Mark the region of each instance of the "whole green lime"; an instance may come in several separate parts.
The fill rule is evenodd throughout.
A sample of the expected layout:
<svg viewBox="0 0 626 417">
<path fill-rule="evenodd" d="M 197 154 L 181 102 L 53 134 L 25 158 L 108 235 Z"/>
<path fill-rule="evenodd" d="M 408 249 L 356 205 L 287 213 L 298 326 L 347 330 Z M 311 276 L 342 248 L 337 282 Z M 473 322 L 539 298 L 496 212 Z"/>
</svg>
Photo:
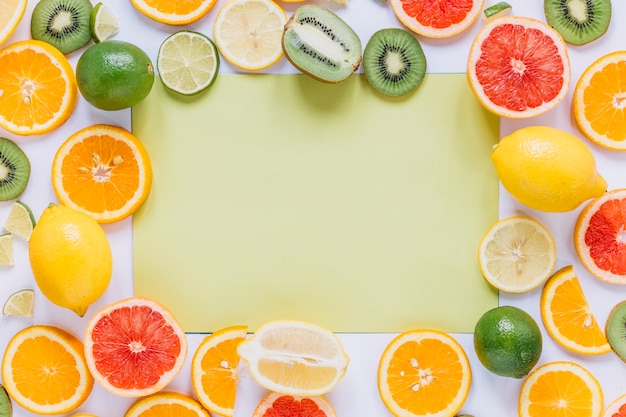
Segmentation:
<svg viewBox="0 0 626 417">
<path fill-rule="evenodd" d="M 513 306 L 501 306 L 490 310 L 483 314 L 476 324 L 474 332 L 474 346 L 477 357 L 484 366 L 494 374 L 506 377 L 519 378 L 525 377 L 538 362 L 542 352 L 542 337 L 541 332 L 534 318 L 521 309 Z"/>
<path fill-rule="evenodd" d="M 144 99 L 150 92 L 154 82 L 154 71 L 152 63 L 149 57 L 142 49 L 135 45 L 124 41 L 114 40 L 108 40 L 93 45 L 86 49 L 79 59 L 76 68 L 76 77 L 79 90 L 85 99 L 95 107 L 105 110 L 118 110 L 132 107 Z"/>
</svg>

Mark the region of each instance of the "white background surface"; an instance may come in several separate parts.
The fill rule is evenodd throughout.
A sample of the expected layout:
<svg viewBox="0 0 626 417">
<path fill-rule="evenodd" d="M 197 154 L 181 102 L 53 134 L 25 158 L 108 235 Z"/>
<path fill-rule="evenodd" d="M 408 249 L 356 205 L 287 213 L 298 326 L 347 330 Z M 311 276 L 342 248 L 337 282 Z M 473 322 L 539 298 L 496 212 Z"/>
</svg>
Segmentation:
<svg viewBox="0 0 626 417">
<path fill-rule="evenodd" d="M 613 2 L 613 20 L 608 31 L 601 39 L 583 47 L 569 47 L 572 70 L 572 83 L 565 101 L 553 111 L 534 119 L 519 121 L 501 120 L 501 131 L 503 135 L 523 126 L 537 124 L 559 127 L 579 136 L 596 155 L 600 171 L 608 181 L 609 189 L 626 187 L 625 154 L 603 150 L 584 139 L 571 122 L 570 105 L 575 82 L 586 66 L 608 52 L 625 48 L 626 26 L 617 20 L 626 16 L 626 2 L 619 0 Z M 31 324 L 52 324 L 69 330 L 82 338 L 83 330 L 91 315 L 100 307 L 120 298 L 132 295 L 132 221 L 128 219 L 116 224 L 104 226 L 113 249 L 114 267 L 112 282 L 103 297 L 89 309 L 85 317 L 79 318 L 69 311 L 53 305 L 37 292 L 35 317 L 28 319 L 2 317 L 0 323 L 0 352 L 4 351 L 7 342 L 16 331 Z M 395 334 L 339 334 L 351 361 L 347 373 L 336 389 L 327 395 L 340 417 L 390 416 L 379 398 L 376 386 L 376 373 L 380 353 Z M 130 111 L 106 112 L 91 107 L 81 97 L 78 106 L 68 122 L 50 134 L 31 137 L 19 137 L 0 129 L 0 134 L 17 142 L 29 156 L 32 166 L 32 175 L 28 188 L 20 198 L 31 206 L 37 218 L 49 202 L 56 202 L 50 183 L 50 169 L 52 158 L 57 148 L 68 136 L 81 128 L 96 123 L 112 123 L 130 128 Z M 626 288 L 600 283 L 579 265 L 572 242 L 572 231 L 580 208 L 568 213 L 553 214 L 537 212 L 523 207 L 502 190 L 500 200 L 500 215 L 527 214 L 543 222 L 555 236 L 558 253 L 558 267 L 573 264 L 599 323 L 603 326 L 611 307 L 626 297 Z M 540 288 L 529 293 L 517 295 L 500 294 L 500 305 L 519 305 L 536 318 L 543 332 L 544 348 L 540 364 L 555 360 L 571 360 L 584 366 L 598 378 L 604 391 L 606 404 L 626 391 L 626 365 L 612 353 L 597 357 L 586 357 L 569 353 L 555 344 L 543 329 L 539 315 Z M 473 381 L 470 394 L 461 411 L 483 417 L 507 417 L 517 415 L 517 397 L 522 381 L 495 376 L 484 369 L 474 354 L 471 334 L 452 334 L 464 347 L 471 362 Z M 143 48 L 155 62 L 159 44 L 170 34 L 182 28 L 156 23 L 138 13 L 127 0 L 104 0 L 120 18 L 121 31 L 115 38 L 132 42 Z M 467 32 L 445 40 L 420 39 L 427 58 L 429 72 L 464 72 L 470 43 L 483 23 L 479 20 Z M 316 3 L 330 6 L 351 25 L 360 36 L 364 47 L 373 32 L 380 28 L 400 26 L 387 3 L 370 0 L 351 0 L 347 8 L 337 7 L 323 0 Z M 26 242 L 15 240 L 15 267 L 0 269 L 0 301 L 18 289 L 35 287 L 28 261 Z M 119 398 L 107 393 L 96 384 L 89 399 L 76 411 L 91 413 L 101 416 L 123 416 L 133 399 Z M 236 412 L 237 417 L 249 416 L 264 393 L 242 369 Z M 189 352 L 184 370 L 168 388 L 192 395 L 188 365 L 196 347 L 205 335 L 189 335 Z M 508 0 L 513 6 L 513 14 L 545 20 L 540 0 Z M 184 28 L 212 34 L 214 16 L 225 0 L 219 0 L 206 18 Z M 36 1 L 30 0 L 27 12 L 18 29 L 5 45 L 29 37 L 30 15 Z M 276 73 L 297 73 L 284 58 L 266 71 Z M 222 59 L 220 73 L 240 73 Z M 28 417 L 31 413 L 14 404 L 14 417 Z M 0 224 L 9 212 L 9 203 L 0 203 Z M 68 55 L 73 67 L 84 49 Z M 297 6 L 281 3 L 290 15 Z M 497 0 L 487 0 L 485 7 L 494 4 Z"/>
</svg>

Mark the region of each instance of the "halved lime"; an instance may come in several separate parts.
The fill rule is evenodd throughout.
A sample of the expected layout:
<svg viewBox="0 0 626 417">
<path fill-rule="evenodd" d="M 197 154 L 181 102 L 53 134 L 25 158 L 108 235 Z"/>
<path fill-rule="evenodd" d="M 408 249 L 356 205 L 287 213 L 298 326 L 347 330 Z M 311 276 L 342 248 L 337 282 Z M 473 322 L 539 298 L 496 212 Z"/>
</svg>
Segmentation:
<svg viewBox="0 0 626 417">
<path fill-rule="evenodd" d="M 11 401 L 8 395 L 8 394 L 2 385 L 0 385 L 0 417 L 11 417 L 12 413 L 12 406 Z"/>
<path fill-rule="evenodd" d="M 499 17 L 505 16 L 510 14 L 512 7 L 508 2 L 502 1 L 484 9 L 483 13 L 484 19 L 488 22 Z"/>
<path fill-rule="evenodd" d="M 220 62 L 217 49 L 213 41 L 204 34 L 192 31 L 182 30 L 171 35 L 163 41 L 159 49 L 157 59 L 157 69 L 162 82 L 166 88 L 183 95 L 192 95 L 200 93 L 212 85 L 217 76 Z"/>
<path fill-rule="evenodd" d="M 34 215 L 28 205 L 18 199 L 12 206 L 4 224 L 4 229 L 16 236 L 23 239 L 28 240 L 35 226 L 36 222 Z"/>
<path fill-rule="evenodd" d="M 118 33 L 120 27 L 118 18 L 108 6 L 100 2 L 92 9 L 90 17 L 90 28 L 92 39 L 97 43 L 98 43 L 111 38 Z"/>
<path fill-rule="evenodd" d="M 13 237 L 13 233 L 5 233 L 0 235 L 0 266 L 10 266 L 14 265 Z"/>
<path fill-rule="evenodd" d="M 35 295 L 33 289 L 23 289 L 11 294 L 5 302 L 3 306 L 3 315 L 30 317 L 34 314 L 34 299 Z"/>
</svg>

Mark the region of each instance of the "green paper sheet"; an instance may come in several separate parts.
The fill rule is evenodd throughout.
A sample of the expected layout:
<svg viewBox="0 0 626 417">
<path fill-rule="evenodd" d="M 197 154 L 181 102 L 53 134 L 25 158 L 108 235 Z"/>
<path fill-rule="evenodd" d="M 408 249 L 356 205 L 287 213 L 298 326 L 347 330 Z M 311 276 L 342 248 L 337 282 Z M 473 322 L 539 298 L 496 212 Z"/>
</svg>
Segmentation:
<svg viewBox="0 0 626 417">
<path fill-rule="evenodd" d="M 155 298 L 170 308 L 187 332 L 211 332 L 230 325 L 245 324 L 253 330 L 269 319 L 297 319 L 316 323 L 337 332 L 399 332 L 414 328 L 434 328 L 451 332 L 470 332 L 482 313 L 497 305 L 497 293 L 481 276 L 476 257 L 479 239 L 498 217 L 498 180 L 490 158 L 491 147 L 498 141 L 498 119 L 483 109 L 470 91 L 464 74 L 428 74 L 416 93 L 400 99 L 385 98 L 371 89 L 363 75 L 356 74 L 338 85 L 323 84 L 303 75 L 220 75 L 209 91 L 191 100 L 176 98 L 157 83 L 149 96 L 132 113 L 132 130 L 146 145 L 153 165 L 154 179 L 150 197 L 133 218 L 134 294 Z"/>
</svg>

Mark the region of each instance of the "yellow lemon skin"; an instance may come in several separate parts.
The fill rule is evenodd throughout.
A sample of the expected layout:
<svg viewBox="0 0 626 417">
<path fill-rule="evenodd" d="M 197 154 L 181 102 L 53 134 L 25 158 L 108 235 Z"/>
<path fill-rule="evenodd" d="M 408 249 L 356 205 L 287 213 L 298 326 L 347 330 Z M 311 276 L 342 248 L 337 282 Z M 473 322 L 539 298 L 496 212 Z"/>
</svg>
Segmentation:
<svg viewBox="0 0 626 417">
<path fill-rule="evenodd" d="M 597 170 L 594 156 L 585 144 L 576 137 L 560 129 L 543 126 L 531 126 L 522 128 L 505 137 L 495 146 L 491 156 L 501 183 L 510 194 L 523 204 L 534 209 L 547 212 L 565 212 L 573 210 L 589 199 L 597 197 L 606 192 L 608 184 Z"/>
<path fill-rule="evenodd" d="M 82 317 L 90 305 L 102 295 L 108 287 L 112 273 L 112 254 L 106 234 L 100 225 L 88 215 L 63 205 L 50 204 L 43 212 L 32 233 L 29 243 L 29 260 L 36 283 L 43 294 L 53 303 L 71 310 Z"/>
</svg>

